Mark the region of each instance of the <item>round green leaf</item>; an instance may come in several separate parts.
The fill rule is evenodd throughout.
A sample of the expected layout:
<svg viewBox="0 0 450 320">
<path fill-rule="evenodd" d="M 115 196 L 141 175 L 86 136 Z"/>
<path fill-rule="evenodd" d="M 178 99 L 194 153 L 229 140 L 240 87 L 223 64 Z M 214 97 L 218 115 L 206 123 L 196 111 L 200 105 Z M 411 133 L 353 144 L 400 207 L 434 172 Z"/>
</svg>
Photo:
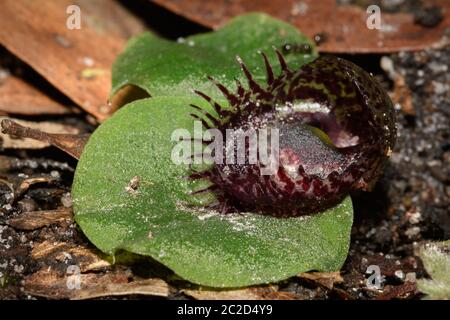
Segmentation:
<svg viewBox="0 0 450 320">
<path fill-rule="evenodd" d="M 280 70 L 274 48 L 282 50 L 283 45 L 288 43 L 297 45 L 308 44 L 313 51 L 309 54 L 294 53 L 285 55 L 286 61 L 292 68 L 296 68 L 307 62 L 312 61 L 317 57 L 317 53 L 312 43 L 294 27 L 281 21 L 264 14 L 249 14 L 235 18 L 218 31 L 192 36 L 177 42 L 162 39 L 150 33 L 145 33 L 131 40 L 124 51 L 116 60 L 113 67 L 113 94 L 124 85 L 135 85 L 143 89 L 153 97 L 158 96 L 183 96 L 192 95 L 191 90 L 195 88 L 213 97 L 220 97 L 220 93 L 205 76 L 211 75 L 228 87 L 234 87 L 236 77 L 245 83 L 245 79 L 236 60 L 236 56 L 240 56 L 252 72 L 255 80 L 265 81 L 265 70 L 262 58 L 258 51 L 266 53 L 276 73 Z"/>
<path fill-rule="evenodd" d="M 219 31 L 187 38 L 181 43 L 174 43 L 145 34 L 133 40 L 114 65 L 114 91 L 125 85 L 137 85 L 151 94 L 152 98 L 136 101 L 124 107 L 95 131 L 85 148 L 76 170 L 73 188 L 75 219 L 89 239 L 102 251 L 114 255 L 119 249 L 149 256 L 170 268 L 184 279 L 203 285 L 217 287 L 238 287 L 278 281 L 308 270 L 335 271 L 341 267 L 347 257 L 352 221 L 352 207 L 350 197 L 334 208 L 312 216 L 284 219 L 247 213 L 225 215 L 205 209 L 204 205 L 213 200 L 214 195 L 192 196 L 190 192 L 206 186 L 208 181 L 186 179 L 190 172 L 186 165 L 176 165 L 170 157 L 177 142 L 170 139 L 175 129 L 185 129 L 192 133 L 194 124 L 189 114 L 192 110 L 188 105 L 194 103 L 212 112 L 212 107 L 190 93 L 191 89 L 201 89 L 217 99 L 221 105 L 227 105 L 224 100 L 219 101 L 220 94 L 206 79 L 207 74 L 230 86 L 235 77 L 243 77 L 233 55 L 240 54 L 257 80 L 264 81 L 263 61 L 256 50 L 268 52 L 274 68 L 278 69 L 271 45 L 279 47 L 286 43 L 302 44 L 308 41 L 295 28 L 265 15 L 251 14 L 236 19 Z M 287 56 L 289 67 L 295 68 L 317 56 L 314 50 L 311 55 L 292 54 Z"/>
<path fill-rule="evenodd" d="M 137 101 L 122 109 L 97 129 L 86 146 L 77 168 L 73 189 L 75 216 L 76 220 L 89 239 L 104 252 L 111 254 L 121 249 L 152 257 L 170 268 L 181 277 L 195 283 L 217 287 L 234 287 L 278 281 L 308 270 L 332 271 L 338 270 L 346 258 L 352 221 L 352 206 L 349 198 L 335 208 L 313 216 L 283 219 L 249 213 L 224 215 L 195 206 L 195 200 L 187 192 L 198 187 L 185 180 L 189 169 L 183 165 L 175 165 L 171 160 L 171 151 L 176 142 L 169 141 L 173 130 L 179 128 L 186 128 L 192 131 L 192 120 L 187 116 L 189 102 L 202 103 L 191 99 L 150 98 Z M 126 191 L 127 187 L 134 177 L 139 177 L 139 187 L 133 192 Z"/>
</svg>

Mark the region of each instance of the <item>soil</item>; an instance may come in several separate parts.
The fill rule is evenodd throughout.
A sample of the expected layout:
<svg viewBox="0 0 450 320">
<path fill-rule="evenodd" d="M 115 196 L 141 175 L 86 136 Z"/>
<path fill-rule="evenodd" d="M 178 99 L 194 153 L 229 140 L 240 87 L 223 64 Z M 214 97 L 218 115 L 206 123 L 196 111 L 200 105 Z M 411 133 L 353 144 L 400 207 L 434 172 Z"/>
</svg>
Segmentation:
<svg viewBox="0 0 450 320">
<path fill-rule="evenodd" d="M 426 271 L 417 255 L 417 249 L 426 242 L 450 239 L 450 106 L 450 47 L 438 50 L 429 50 L 412 53 L 402 52 L 383 57 L 378 55 L 356 56 L 344 56 L 375 74 L 392 95 L 397 115 L 398 137 L 396 146 L 382 177 L 372 193 L 354 193 L 355 220 L 352 232 L 351 248 L 346 262 L 341 271 L 343 282 L 337 283 L 330 289 L 313 280 L 295 277 L 279 284 L 279 291 L 287 292 L 300 299 L 421 299 L 413 279 L 427 277 Z M 7 224 L 7 220 L 32 211 L 71 207 L 70 189 L 76 161 L 61 151 L 51 147 L 40 150 L 5 150 L 0 159 L 0 279 L 0 299 L 42 299 L 27 293 L 23 280 L 45 266 L 50 266 L 49 262 L 33 259 L 30 254 L 34 244 L 50 240 L 91 247 L 89 243 L 75 223 L 69 221 L 28 231 L 18 230 Z M 0 50 L 0 74 L 7 72 L 19 75 L 66 103 L 65 97 L 61 97 L 41 78 L 6 51 Z M 164 11 L 166 22 L 154 28 L 171 39 L 202 30 L 182 19 Z M 131 269 L 135 277 L 150 273 L 170 277 L 171 272 L 146 260 L 133 265 Z M 81 132 L 92 132 L 95 128 L 82 113 L 77 116 L 59 116 L 52 120 L 77 126 Z M 19 184 L 26 179 L 44 177 L 44 182 L 33 184 L 19 196 L 13 196 L 8 183 Z M 372 265 L 379 266 L 382 277 L 379 289 L 367 287 L 367 281 L 372 274 L 366 270 Z M 174 288 L 169 295 L 169 299 L 189 298 L 181 292 L 182 282 L 168 280 Z M 182 33 L 177 33 L 172 29 L 164 29 L 166 25 L 175 25 L 181 20 L 186 27 Z M 119 299 L 134 299 L 138 296 L 126 296 Z"/>
</svg>

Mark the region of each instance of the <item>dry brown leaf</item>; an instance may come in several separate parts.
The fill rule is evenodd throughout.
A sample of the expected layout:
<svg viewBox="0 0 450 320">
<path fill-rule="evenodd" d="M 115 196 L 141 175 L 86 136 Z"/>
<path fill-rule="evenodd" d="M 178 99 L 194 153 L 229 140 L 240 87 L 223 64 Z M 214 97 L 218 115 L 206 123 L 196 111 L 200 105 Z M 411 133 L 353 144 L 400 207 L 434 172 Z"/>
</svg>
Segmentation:
<svg viewBox="0 0 450 320">
<path fill-rule="evenodd" d="M 288 292 L 283 292 L 277 291 L 277 287 L 273 286 L 265 286 L 261 287 L 254 287 L 239 289 L 230 289 L 232 290 L 223 289 L 201 288 L 193 290 L 194 289 L 186 289 L 182 290 L 185 294 L 190 296 L 198 300 L 294 300 L 299 298 L 296 295 Z"/>
<path fill-rule="evenodd" d="M 409 282 L 407 281 L 402 284 L 394 286 L 393 285 L 389 285 L 383 288 L 383 293 L 375 297 L 376 300 L 384 300 L 401 299 L 405 299 L 412 298 L 418 294 L 416 282 Z"/>
<path fill-rule="evenodd" d="M 71 222 L 73 218 L 72 209 L 62 209 L 60 210 L 50 210 L 34 211 L 23 213 L 19 217 L 10 219 L 6 222 L 11 226 L 16 229 L 23 230 L 34 230 L 46 226 L 63 222 Z"/>
<path fill-rule="evenodd" d="M 100 120 L 107 118 L 113 111 L 107 103 L 111 79 L 111 65 L 117 54 L 124 46 L 129 36 L 143 30 L 143 26 L 139 23 L 137 19 L 125 10 L 115 1 L 101 0 L 94 1 L 80 0 L 76 2 L 81 11 L 81 29 L 70 30 L 66 26 L 68 15 L 65 10 L 74 2 L 69 0 L 1 0 L 0 5 L 0 43 L 15 55 L 28 64 L 52 84 L 84 109 Z"/>
<path fill-rule="evenodd" d="M 53 178 L 49 176 L 44 176 L 40 177 L 35 177 L 27 178 L 21 181 L 20 182 L 14 192 L 14 198 L 16 199 L 22 196 L 29 188 L 32 185 L 40 183 L 46 183 L 50 184 L 55 182 L 57 179 Z"/>
<path fill-rule="evenodd" d="M 165 297 L 169 296 L 170 290 L 169 285 L 164 281 L 157 278 L 152 279 L 138 280 L 123 284 L 108 283 L 102 286 L 96 286 L 82 290 L 78 290 L 71 298 L 76 300 L 89 299 L 108 296 L 135 295 L 147 295 Z"/>
<path fill-rule="evenodd" d="M 193 290 L 187 289 L 183 290 L 183 293 L 194 298 L 198 300 L 263 300 L 262 296 L 253 289 L 248 288 L 248 289 L 224 290 L 215 290 L 209 289 L 203 290 L 201 289 L 197 290 Z"/>
<path fill-rule="evenodd" d="M 89 137 L 89 134 L 77 134 L 79 130 L 70 126 L 51 122 L 32 122 L 13 119 L 16 121 L 6 118 L 0 118 L 3 133 L 8 134 L 3 136 L 3 148 L 27 148 L 32 149 L 43 148 L 52 145 L 64 151 L 78 160 Z"/>
<path fill-rule="evenodd" d="M 72 243 L 51 241 L 46 241 L 34 244 L 31 254 L 32 259 L 43 260 L 48 262 L 59 261 L 64 261 L 69 255 L 72 262 L 76 264 L 80 269 L 81 272 L 95 271 L 104 269 L 110 267 L 112 263 L 107 260 L 105 255 L 98 250 L 81 246 Z"/>
<path fill-rule="evenodd" d="M 0 82 L 0 112 L 7 114 L 34 115 L 41 115 L 45 114 L 56 115 L 68 114 L 74 111 L 50 98 L 45 94 L 21 79 L 17 77 L 10 75 Z"/>
<path fill-rule="evenodd" d="M 69 299 L 76 295 L 77 288 L 70 289 L 68 285 L 73 278 L 68 278 L 76 275 L 68 274 L 62 274 L 50 268 L 44 268 L 26 278 L 24 282 L 24 291 L 28 294 L 54 299 Z M 103 286 L 109 283 L 122 284 L 128 283 L 128 275 L 122 272 L 114 272 L 116 273 L 96 274 L 79 274 L 80 286 L 79 290 L 88 289 L 97 286 Z"/>
<path fill-rule="evenodd" d="M 280 2 L 269 0 L 254 1 L 250 0 L 239 0 L 233 1 L 223 0 L 211 1 L 193 0 L 189 1 L 177 0 L 154 0 L 160 5 L 178 14 L 210 28 L 218 29 L 232 17 L 249 12 L 264 12 L 294 25 L 311 39 L 320 34 L 325 35 L 325 39 L 318 48 L 320 52 L 353 53 L 375 53 L 420 50 L 434 46 L 444 46 L 450 43 L 449 37 L 444 37 L 446 29 L 450 27 L 450 1 L 438 0 L 426 0 L 427 4 L 435 4 L 443 7 L 444 20 L 434 28 L 427 28 L 414 23 L 414 19 L 412 15 L 404 13 L 393 14 L 382 12 L 382 23 L 386 30 L 368 29 L 366 23 L 368 15 L 363 8 L 350 5 L 338 5 L 335 0 L 287 0 Z"/>
<path fill-rule="evenodd" d="M 311 272 L 307 273 L 303 273 L 299 274 L 299 278 L 307 279 L 315 282 L 324 287 L 328 289 L 333 289 L 335 283 L 341 283 L 344 281 L 342 277 L 339 272 Z"/>
<path fill-rule="evenodd" d="M 48 268 L 44 268 L 26 278 L 24 282 L 24 291 L 28 294 L 53 299 L 88 299 L 108 296 L 129 295 L 137 294 L 167 297 L 169 294 L 169 287 L 166 282 L 160 279 L 150 279 L 133 281 L 129 282 L 130 273 L 125 270 L 116 270 L 112 272 L 103 274 L 95 273 L 81 274 L 77 275 L 71 274 L 61 274 L 54 270 Z M 74 277 L 79 276 L 79 289 L 73 286 L 75 282 Z"/>
<path fill-rule="evenodd" d="M 114 267 L 105 255 L 96 249 L 82 246 L 67 242 L 47 241 L 33 245 L 31 257 L 45 267 L 25 279 L 25 292 L 29 294 L 54 299 L 88 299 L 108 296 L 129 295 L 139 294 L 168 297 L 170 289 L 165 281 L 156 278 L 148 279 L 137 279 L 131 280 L 133 276 L 130 270 L 120 266 Z M 79 270 L 79 289 L 72 289 L 66 285 L 70 283 L 74 284 L 76 274 L 68 270 L 68 266 L 76 266 Z"/>
</svg>

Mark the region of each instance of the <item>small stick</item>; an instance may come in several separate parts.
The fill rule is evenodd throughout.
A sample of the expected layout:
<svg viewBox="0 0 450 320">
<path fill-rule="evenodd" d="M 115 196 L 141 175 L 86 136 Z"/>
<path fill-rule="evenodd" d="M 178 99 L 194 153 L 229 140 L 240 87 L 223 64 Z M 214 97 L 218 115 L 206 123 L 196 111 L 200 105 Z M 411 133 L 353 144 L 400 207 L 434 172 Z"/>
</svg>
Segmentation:
<svg viewBox="0 0 450 320">
<path fill-rule="evenodd" d="M 33 129 L 28 127 L 25 127 L 9 119 L 5 119 L 1 121 L 2 133 L 8 134 L 13 137 L 24 138 L 29 138 L 48 143 L 60 149 L 75 158 L 79 159 L 90 134 L 52 134 L 41 131 L 37 129 Z"/>
</svg>

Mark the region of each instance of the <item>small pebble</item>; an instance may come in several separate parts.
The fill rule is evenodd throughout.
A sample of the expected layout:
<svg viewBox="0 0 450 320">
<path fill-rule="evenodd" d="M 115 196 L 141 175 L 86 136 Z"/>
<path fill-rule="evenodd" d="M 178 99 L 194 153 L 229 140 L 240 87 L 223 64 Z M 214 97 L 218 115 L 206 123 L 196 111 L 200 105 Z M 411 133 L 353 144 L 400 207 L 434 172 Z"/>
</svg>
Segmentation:
<svg viewBox="0 0 450 320">
<path fill-rule="evenodd" d="M 410 228 L 405 231 L 405 235 L 409 238 L 411 239 L 420 234 L 420 228 L 418 227 L 413 227 L 411 228 Z"/>
<path fill-rule="evenodd" d="M 14 265 L 14 270 L 15 272 L 20 274 L 21 273 L 23 272 L 24 268 L 24 266 L 22 265 Z"/>
<path fill-rule="evenodd" d="M 61 177 L 59 172 L 55 170 L 52 170 L 50 173 L 50 175 L 51 177 L 56 179 L 60 179 L 60 177 Z"/>
<path fill-rule="evenodd" d="M 26 243 L 27 241 L 27 236 L 26 238 L 25 234 L 22 234 L 20 237 L 20 242 L 22 243 Z"/>
<path fill-rule="evenodd" d="M 408 219 L 409 223 L 414 224 L 416 224 L 420 222 L 422 218 L 420 212 L 416 210 L 414 210 L 412 211 L 407 213 L 408 217 Z"/>
<path fill-rule="evenodd" d="M 70 192 L 67 192 L 62 195 L 60 200 L 62 205 L 67 208 L 68 208 L 72 207 L 73 201 Z"/>
<path fill-rule="evenodd" d="M 396 270 L 394 273 L 396 277 L 402 280 L 404 279 L 405 275 L 403 271 L 401 270 Z"/>
</svg>

